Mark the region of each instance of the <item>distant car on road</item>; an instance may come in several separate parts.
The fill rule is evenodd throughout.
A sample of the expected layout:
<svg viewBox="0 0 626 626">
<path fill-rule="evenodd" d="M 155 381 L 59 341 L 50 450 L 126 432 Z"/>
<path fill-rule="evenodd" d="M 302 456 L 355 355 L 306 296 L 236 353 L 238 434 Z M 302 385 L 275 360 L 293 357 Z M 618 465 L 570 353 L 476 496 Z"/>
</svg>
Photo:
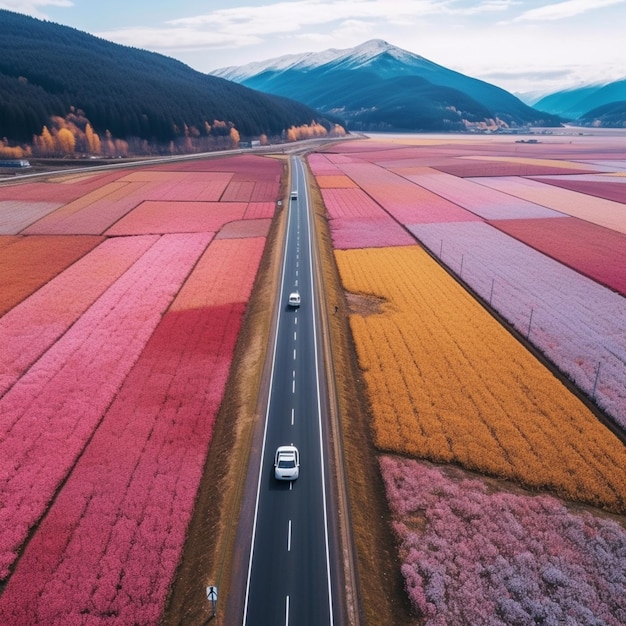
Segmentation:
<svg viewBox="0 0 626 626">
<path fill-rule="evenodd" d="M 299 469 L 300 463 L 298 450 L 292 443 L 291 445 L 279 446 L 276 451 L 274 464 L 275 472 L 275 478 L 278 480 L 286 480 L 290 481 L 295 480 L 299 477 Z"/>
<path fill-rule="evenodd" d="M 293 292 L 289 294 L 288 302 L 289 306 L 294 307 L 299 307 L 301 303 L 301 297 L 299 293 L 297 292 Z"/>
<path fill-rule="evenodd" d="M 297 200 L 298 196 L 298 192 L 294 190 L 293 192 L 292 190 L 290 196 L 291 200 Z"/>
</svg>

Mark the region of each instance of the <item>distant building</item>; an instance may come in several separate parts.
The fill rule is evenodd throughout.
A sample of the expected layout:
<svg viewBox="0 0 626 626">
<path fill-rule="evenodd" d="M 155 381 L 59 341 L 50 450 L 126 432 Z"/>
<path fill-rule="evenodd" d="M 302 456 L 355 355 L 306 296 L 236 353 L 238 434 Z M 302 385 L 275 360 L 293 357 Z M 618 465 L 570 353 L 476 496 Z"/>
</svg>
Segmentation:
<svg viewBox="0 0 626 626">
<path fill-rule="evenodd" d="M 31 167 L 30 162 L 25 159 L 0 159 L 0 167 L 11 168 L 27 168 Z"/>
</svg>

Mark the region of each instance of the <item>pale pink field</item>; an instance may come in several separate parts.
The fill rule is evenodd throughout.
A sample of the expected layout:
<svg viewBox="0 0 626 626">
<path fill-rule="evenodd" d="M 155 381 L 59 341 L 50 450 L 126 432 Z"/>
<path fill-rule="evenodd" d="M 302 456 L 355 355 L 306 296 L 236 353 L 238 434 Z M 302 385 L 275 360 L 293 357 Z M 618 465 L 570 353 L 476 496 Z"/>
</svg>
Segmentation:
<svg viewBox="0 0 626 626">
<path fill-rule="evenodd" d="M 402 575 L 414 610 L 423 616 L 425 626 L 446 626 L 452 624 L 490 624 L 497 626 L 516 624 L 561 624 L 621 626 L 626 622 L 624 587 L 626 575 L 626 530 L 618 522 L 582 511 L 569 510 L 554 497 L 507 492 L 454 469 L 447 470 L 411 460 L 384 456 L 380 462 L 398 544 Z"/>
<path fill-rule="evenodd" d="M 0 200 L 0 234 L 4 235 L 13 234 L 17 234 L 33 223 L 59 208 L 62 204 L 58 202 L 35 201 L 19 200 Z"/>
<path fill-rule="evenodd" d="M 573 216 L 622 233 L 626 233 L 626 207 L 623 203 L 583 194 L 539 182 L 535 180 L 503 177 L 499 178 L 479 178 L 475 182 L 488 188 L 506 193 L 516 198 L 536 203 L 565 215 Z"/>
<path fill-rule="evenodd" d="M 402 224 L 428 222 L 480 220 L 480 216 L 467 210 L 460 205 L 446 198 L 379 166 L 367 163 L 351 163 L 341 164 L 342 170 L 393 217 Z"/>
<path fill-rule="evenodd" d="M 228 222 L 243 219 L 248 204 L 243 202 L 171 202 L 145 201 L 118 221 L 105 232 L 106 236 L 125 236 L 158 233 L 197 232 L 215 232 Z"/>
</svg>

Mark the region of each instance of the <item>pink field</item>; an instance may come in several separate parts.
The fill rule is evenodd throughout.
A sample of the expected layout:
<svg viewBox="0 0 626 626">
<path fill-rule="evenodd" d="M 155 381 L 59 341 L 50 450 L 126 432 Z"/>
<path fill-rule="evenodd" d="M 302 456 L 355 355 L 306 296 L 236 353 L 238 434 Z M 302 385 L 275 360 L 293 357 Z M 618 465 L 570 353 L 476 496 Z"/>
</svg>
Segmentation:
<svg viewBox="0 0 626 626">
<path fill-rule="evenodd" d="M 608 229 L 576 218 L 565 217 L 556 219 L 502 220 L 490 222 L 493 226 L 598 282 L 626 296 L 626 234 Z"/>
<path fill-rule="evenodd" d="M 178 562 L 217 412 L 222 398 L 240 325 L 264 246 L 264 238 L 214 241 L 208 248 L 156 330 L 65 485 L 23 555 L 0 600 L 0 622 L 20 626 L 91 623 L 154 624 L 159 623 L 170 582 Z"/>
<path fill-rule="evenodd" d="M 451 624 L 491 624 L 496 625 L 557 624 L 622 626 L 626 621 L 626 605 L 624 601 L 624 583 L 626 575 L 626 532 L 620 523 L 582 511 L 570 511 L 554 497 L 509 493 L 452 469 L 447 470 L 409 460 L 386 456 L 380 462 L 397 538 L 402 571 L 408 595 L 415 612 L 424 617 L 424 626 L 447 626 Z"/>
<path fill-rule="evenodd" d="M 231 181 L 220 199 L 224 202 L 247 202 L 251 201 L 255 185 L 254 181 Z"/>
<path fill-rule="evenodd" d="M 105 234 L 109 236 L 132 235 L 159 233 L 194 232 L 215 232 L 228 222 L 243 219 L 247 207 L 247 203 L 221 202 L 165 202 L 145 201 L 112 226 Z"/>
<path fill-rule="evenodd" d="M 2 369 L 0 373 L 0 398 L 32 364 L 66 332 L 96 299 L 100 297 L 106 289 L 126 271 L 157 241 L 157 236 L 145 237 L 119 238 L 106 240 L 92 251 L 46 284 L 0 318 L 0 344 L 2 348 Z"/>
<path fill-rule="evenodd" d="M 364 163 L 347 163 L 341 165 L 341 169 L 353 180 L 370 196 L 396 219 L 403 224 L 449 221 L 457 221 L 476 220 L 480 218 L 456 204 L 406 179 L 375 165 Z"/>
<path fill-rule="evenodd" d="M 500 178 L 486 178 L 476 179 L 476 183 L 530 202 L 535 202 L 565 215 L 570 215 L 613 230 L 626 234 L 626 210 L 624 204 L 582 194 L 566 189 L 528 179 L 502 177 Z M 530 217 L 532 216 L 518 215 L 514 217 Z M 494 214 L 490 219 L 499 219 Z"/>
<path fill-rule="evenodd" d="M 0 511 L 0 578 L 6 578 L 22 544 L 47 507 L 56 490 L 73 466 L 170 303 L 210 240 L 210 235 L 164 235 L 74 323 L 70 329 L 16 382 L 0 401 L 0 492 L 3 498 L 3 507 Z"/>
<path fill-rule="evenodd" d="M 267 237 L 271 224 L 271 219 L 246 219 L 227 223 L 217 234 L 215 239 L 240 239 L 253 237 Z"/>
<path fill-rule="evenodd" d="M 234 175 L 232 172 L 217 172 L 213 173 L 197 172 L 160 171 L 142 169 L 124 176 L 120 181 L 127 182 L 140 183 L 142 187 L 142 199 L 160 201 L 218 201 Z"/>
<path fill-rule="evenodd" d="M 338 218 L 330 220 L 331 233 L 334 249 L 371 248 L 381 247 L 415 245 L 415 239 L 397 222 L 387 215 L 381 217 L 359 218 Z"/>
<path fill-rule="evenodd" d="M 143 183 L 113 182 L 76 199 L 44 217 L 24 230 L 22 234 L 33 235 L 56 234 L 61 235 L 84 234 L 101 234 L 129 211 L 140 203 L 143 197 Z"/>
<path fill-rule="evenodd" d="M 307 161 L 311 170 L 315 176 L 333 176 L 342 174 L 340 169 L 328 159 L 326 155 L 316 153 L 307 156 Z"/>
<path fill-rule="evenodd" d="M 0 247 L 0 315 L 5 313 L 90 251 L 102 242 L 102 238 L 89 236 L 69 237 L 56 236 L 24 237 L 10 237 L 10 243 Z"/>
<path fill-rule="evenodd" d="M 38 220 L 62 206 L 60 202 L 31 201 L 21 200 L 0 200 L 0 234 L 17 234 L 34 222 Z"/>
<path fill-rule="evenodd" d="M 344 175 L 317 175 L 316 178 L 318 184 L 321 189 L 346 188 L 358 188 L 358 186 L 348 177 Z"/>
<path fill-rule="evenodd" d="M 249 203 L 245 211 L 244 219 L 256 219 L 271 218 L 274 216 L 276 208 L 276 201 L 275 200 L 271 202 L 253 202 Z"/>
<path fill-rule="evenodd" d="M 571 174 L 571 168 L 560 167 L 553 165 L 547 165 L 539 163 L 518 163 L 504 160 L 492 162 L 487 162 L 473 161 L 470 159 L 457 159 L 453 162 L 438 164 L 434 164 L 433 167 L 442 172 L 455 176 L 465 178 L 470 177 L 529 176 L 539 176 L 550 175 Z M 590 167 L 588 172 L 596 172 L 595 168 Z"/>
<path fill-rule="evenodd" d="M 499 191 L 489 189 L 472 181 L 443 173 L 430 171 L 432 172 L 408 177 L 411 181 L 435 194 L 452 202 L 485 219 L 504 219 L 550 217 L 557 217 L 561 215 L 557 212 L 546 208 L 539 204 L 515 197 L 515 195 L 507 193 L 506 186 L 501 186 Z M 477 179 L 478 183 L 483 179 Z"/>
<path fill-rule="evenodd" d="M 626 177 L 620 177 L 603 175 L 594 177 L 589 176 L 587 181 L 584 176 L 571 176 L 559 178 L 553 178 L 543 177 L 540 179 L 535 179 L 537 182 L 544 183 L 571 190 L 575 192 L 626 204 Z"/>
<path fill-rule="evenodd" d="M 361 189 L 355 188 L 353 189 L 322 189 L 322 197 L 326 208 L 331 219 L 342 218 L 377 218 L 388 217 L 388 214 L 383 210 L 381 206 L 377 203 Z"/>
<path fill-rule="evenodd" d="M 0 186 L 0 201 L 52 202 L 62 204 L 72 201 L 90 192 L 118 179 L 124 172 L 109 172 L 104 174 L 74 175 L 55 179 L 55 182 L 31 182 L 27 184 L 4 185 Z"/>
</svg>

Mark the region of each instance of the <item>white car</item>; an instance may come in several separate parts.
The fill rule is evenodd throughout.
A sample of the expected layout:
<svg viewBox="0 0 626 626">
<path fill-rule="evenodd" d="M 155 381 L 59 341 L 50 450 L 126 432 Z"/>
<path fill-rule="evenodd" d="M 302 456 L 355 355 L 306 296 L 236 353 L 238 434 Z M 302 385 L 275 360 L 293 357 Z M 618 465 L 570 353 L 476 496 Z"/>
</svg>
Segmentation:
<svg viewBox="0 0 626 626">
<path fill-rule="evenodd" d="M 288 302 L 289 306 L 295 307 L 299 307 L 301 303 L 301 298 L 299 293 L 297 292 L 293 292 L 289 294 Z"/>
<path fill-rule="evenodd" d="M 278 480 L 286 480 L 290 481 L 298 479 L 299 474 L 299 465 L 300 465 L 298 449 L 292 444 L 291 445 L 279 446 L 276 451 L 274 464 L 275 472 L 275 478 Z"/>
</svg>

